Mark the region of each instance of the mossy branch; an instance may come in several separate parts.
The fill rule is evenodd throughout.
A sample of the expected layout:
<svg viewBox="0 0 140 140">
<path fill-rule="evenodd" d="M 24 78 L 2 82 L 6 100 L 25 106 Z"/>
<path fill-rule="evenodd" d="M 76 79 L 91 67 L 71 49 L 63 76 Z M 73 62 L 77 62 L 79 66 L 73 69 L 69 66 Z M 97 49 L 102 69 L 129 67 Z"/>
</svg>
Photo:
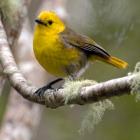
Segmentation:
<svg viewBox="0 0 140 140">
<path fill-rule="evenodd" d="M 82 105 L 99 101 L 115 96 L 125 95 L 126 94 L 130 94 L 131 92 L 131 87 L 133 80 L 134 82 L 137 77 L 139 77 L 139 72 L 125 77 L 115 79 L 100 83 L 96 84 L 95 83 L 94 81 L 89 81 L 85 82 L 85 81 L 76 82 L 72 81 L 68 84 L 65 84 L 64 88 L 63 89 L 55 90 L 47 90 L 44 95 L 40 97 L 33 93 L 35 92 L 37 88 L 33 86 L 30 85 L 23 76 L 18 69 L 13 56 L 10 50 L 10 48 L 8 44 L 5 32 L 1 21 L 0 23 L 0 61 L 3 68 L 4 72 L 7 76 L 11 84 L 11 86 L 15 88 L 18 92 L 20 94 L 25 98 L 31 101 L 41 104 L 48 106 L 46 107 L 54 108 L 65 105 L 66 104 L 77 104 Z M 71 83 L 71 87 L 69 86 Z"/>
</svg>

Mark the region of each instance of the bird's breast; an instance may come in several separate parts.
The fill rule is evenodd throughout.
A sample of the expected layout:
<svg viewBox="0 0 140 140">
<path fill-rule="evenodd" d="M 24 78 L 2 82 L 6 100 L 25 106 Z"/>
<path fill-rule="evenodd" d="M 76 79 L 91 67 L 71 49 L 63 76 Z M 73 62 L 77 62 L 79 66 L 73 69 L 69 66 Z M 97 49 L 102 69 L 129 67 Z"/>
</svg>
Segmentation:
<svg viewBox="0 0 140 140">
<path fill-rule="evenodd" d="M 34 52 L 36 57 L 39 62 L 49 73 L 59 77 L 64 77 L 72 74 L 77 72 L 83 67 L 86 65 L 86 56 L 81 51 L 74 47 L 67 47 L 60 41 L 58 36 L 54 37 L 45 37 L 43 36 L 39 38 L 34 38 Z"/>
</svg>

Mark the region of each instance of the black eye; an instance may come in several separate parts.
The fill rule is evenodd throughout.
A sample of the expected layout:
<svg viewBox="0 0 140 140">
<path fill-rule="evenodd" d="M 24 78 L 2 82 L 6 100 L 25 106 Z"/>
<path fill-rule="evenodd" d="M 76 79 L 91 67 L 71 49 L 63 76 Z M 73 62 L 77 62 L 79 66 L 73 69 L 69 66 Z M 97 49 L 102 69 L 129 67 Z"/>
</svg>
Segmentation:
<svg viewBox="0 0 140 140">
<path fill-rule="evenodd" d="M 52 20 L 48 20 L 48 24 L 51 25 L 52 25 L 53 21 Z"/>
</svg>

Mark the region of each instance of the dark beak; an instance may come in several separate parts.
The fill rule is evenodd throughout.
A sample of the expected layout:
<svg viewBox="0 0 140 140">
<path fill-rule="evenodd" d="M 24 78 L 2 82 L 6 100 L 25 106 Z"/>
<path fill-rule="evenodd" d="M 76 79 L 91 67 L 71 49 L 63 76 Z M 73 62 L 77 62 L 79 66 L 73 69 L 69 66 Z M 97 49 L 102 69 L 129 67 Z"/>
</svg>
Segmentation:
<svg viewBox="0 0 140 140">
<path fill-rule="evenodd" d="M 42 25 L 46 26 L 48 25 L 39 19 L 35 19 L 35 22 Z"/>
</svg>

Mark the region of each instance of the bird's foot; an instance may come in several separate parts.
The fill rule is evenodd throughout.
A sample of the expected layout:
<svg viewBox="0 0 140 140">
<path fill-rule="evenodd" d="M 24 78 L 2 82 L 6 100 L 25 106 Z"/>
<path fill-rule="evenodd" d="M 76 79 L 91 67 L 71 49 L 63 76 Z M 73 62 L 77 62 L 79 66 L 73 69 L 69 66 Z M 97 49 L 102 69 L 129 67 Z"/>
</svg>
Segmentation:
<svg viewBox="0 0 140 140">
<path fill-rule="evenodd" d="M 38 96 L 42 97 L 44 94 L 46 90 L 50 89 L 57 90 L 51 86 L 58 82 L 64 79 L 60 78 L 57 79 L 42 87 L 35 91 L 35 94 Z"/>
</svg>

